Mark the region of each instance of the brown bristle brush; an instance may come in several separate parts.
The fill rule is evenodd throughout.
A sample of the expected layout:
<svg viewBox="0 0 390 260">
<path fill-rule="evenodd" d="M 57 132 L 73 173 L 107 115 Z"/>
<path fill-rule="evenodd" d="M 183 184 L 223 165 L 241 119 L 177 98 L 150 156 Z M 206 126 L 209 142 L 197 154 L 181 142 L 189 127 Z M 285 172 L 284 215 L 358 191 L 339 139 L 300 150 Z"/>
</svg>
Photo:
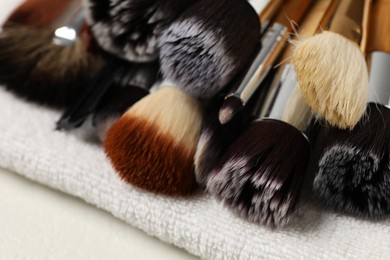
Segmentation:
<svg viewBox="0 0 390 260">
<path fill-rule="evenodd" d="M 136 62 L 140 62 L 151 61 L 157 59 L 159 54 L 158 42 L 162 29 L 167 26 L 179 15 L 183 12 L 191 5 L 197 1 L 190 0 L 86 0 L 88 13 L 88 21 L 97 42 L 104 50 L 121 58 Z"/>
<path fill-rule="evenodd" d="M 60 27 L 56 29 L 34 29 L 27 26 L 20 26 L 9 28 L 0 33 L 0 83 L 4 84 L 8 90 L 28 100 L 53 107 L 60 108 L 64 108 L 72 105 L 82 92 L 83 93 L 89 86 L 90 82 L 101 66 L 102 61 L 99 55 L 90 52 L 86 43 L 80 37 L 85 24 L 83 12 L 80 3 L 77 8 L 73 9 L 71 21 L 67 26 Z"/>
<path fill-rule="evenodd" d="M 193 165 L 193 159 L 200 132 L 203 119 L 202 105 L 196 98 L 213 98 L 212 94 L 217 92 L 214 88 L 222 88 L 224 84 L 235 76 L 241 70 L 240 65 L 245 63 L 258 44 L 260 28 L 258 17 L 251 7 L 246 1 L 226 0 L 219 1 L 201 0 L 193 5 L 162 32 L 159 44 L 161 51 L 160 60 L 163 67 L 170 63 L 169 68 L 162 68 L 163 73 L 167 80 L 172 80 L 178 82 L 185 82 L 189 85 L 175 84 L 164 84 L 162 88 L 139 101 L 118 120 L 109 131 L 105 143 L 105 150 L 115 169 L 123 180 L 143 189 L 154 192 L 172 195 L 184 195 L 193 192 L 196 186 Z M 195 79 L 202 81 L 205 85 L 200 86 Z M 190 90 L 191 96 L 185 91 Z M 211 79 L 210 84 L 206 79 Z M 209 91 L 209 95 L 204 94 Z"/>
<path fill-rule="evenodd" d="M 254 121 L 230 146 L 224 155 L 211 172 L 206 182 L 207 190 L 237 215 L 250 221 L 274 228 L 288 224 L 296 211 L 303 185 L 307 165 L 310 153 L 309 141 L 303 133 L 311 119 L 309 108 L 301 97 L 298 89 L 296 76 L 292 65 L 288 64 L 280 68 L 269 90 L 269 95 L 263 103 L 259 111 L 259 120 Z M 312 25 L 318 23 L 332 1 L 321 1 L 313 5 L 307 18 L 300 29 L 301 33 L 306 34 L 314 33 Z M 289 56 L 290 48 L 281 59 Z"/>
<path fill-rule="evenodd" d="M 310 0 L 288 0 L 283 2 L 281 10 L 278 13 L 269 26 L 270 28 L 266 31 L 262 41 L 262 47 L 256 58 L 238 88 L 234 91 L 226 96 L 224 102 L 221 107 L 219 115 L 219 120 L 221 124 L 226 124 L 241 110 L 242 110 L 253 94 L 261 84 L 262 81 L 270 70 L 275 64 L 274 63 L 283 50 L 289 34 L 293 32 L 293 23 L 299 23 L 304 16 L 312 1 Z"/>
<path fill-rule="evenodd" d="M 358 46 L 360 44 L 362 36 L 362 25 L 364 10 L 364 0 L 334 0 L 333 5 L 334 11 L 333 15 L 324 18 L 319 27 L 318 34 L 313 37 L 298 40 L 295 44 L 295 49 L 293 53 L 292 62 L 296 71 L 300 87 L 302 94 L 306 101 L 312 109 L 319 117 L 323 117 L 329 125 L 344 129 L 352 129 L 357 123 L 363 115 L 366 107 L 368 91 L 368 71 L 364 57 Z"/>
<path fill-rule="evenodd" d="M 12 12 L 3 25 L 3 28 L 6 28 L 19 25 L 27 25 L 34 28 L 46 28 L 53 24 L 69 7 L 75 0 L 26 0 Z"/>
<path fill-rule="evenodd" d="M 318 167 L 313 186 L 315 195 L 327 207 L 346 214 L 373 219 L 381 219 L 390 216 L 390 112 L 389 108 L 390 102 L 390 39 L 388 31 L 390 27 L 390 2 L 383 0 L 372 1 L 369 23 L 367 49 L 370 71 L 369 104 L 367 108 L 367 114 L 351 131 L 331 128 L 325 140 L 325 146 L 321 157 L 318 163 Z"/>
</svg>

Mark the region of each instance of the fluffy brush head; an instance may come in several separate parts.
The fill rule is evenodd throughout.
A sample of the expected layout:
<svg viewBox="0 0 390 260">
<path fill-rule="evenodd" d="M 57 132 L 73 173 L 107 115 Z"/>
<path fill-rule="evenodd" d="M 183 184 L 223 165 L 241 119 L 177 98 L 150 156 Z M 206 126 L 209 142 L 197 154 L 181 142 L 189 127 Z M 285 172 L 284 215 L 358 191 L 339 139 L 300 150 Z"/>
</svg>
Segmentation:
<svg viewBox="0 0 390 260">
<path fill-rule="evenodd" d="M 224 0 L 216 1 L 202 0 L 197 2 L 163 31 L 159 40 L 161 68 L 162 74 L 190 95 L 204 99 L 212 98 L 239 72 L 252 55 L 259 41 L 260 33 L 260 26 L 258 16 L 247 1 L 238 0 Z"/>
<path fill-rule="evenodd" d="M 331 129 L 326 142 L 325 149 L 318 163 L 318 171 L 316 174 L 313 187 L 316 196 L 324 204 L 328 207 L 347 214 L 375 219 L 382 218 L 390 214 L 390 116 L 390 110 L 380 105 L 370 104 L 367 111 L 368 119 L 364 119 L 351 131 L 335 129 Z"/>
<path fill-rule="evenodd" d="M 165 87 L 145 97 L 130 108 L 112 127 L 109 131 L 104 145 L 106 153 L 115 169 L 123 180 L 136 186 L 153 192 L 171 195 L 183 195 L 192 192 L 195 186 L 195 178 L 193 170 L 193 159 L 202 123 L 202 113 L 200 104 L 194 99 L 171 87 Z"/>
<path fill-rule="evenodd" d="M 157 42 L 162 28 L 168 24 L 178 15 L 190 5 L 194 1 L 186 0 L 87 0 L 89 13 L 89 18 L 96 40 L 103 49 L 120 57 L 133 61 L 143 62 L 153 60 L 158 57 L 158 49 Z"/>
<path fill-rule="evenodd" d="M 306 101 L 316 114 L 324 118 L 331 125 L 343 129 L 350 129 L 354 127 L 363 115 L 366 107 L 368 92 L 368 72 L 365 59 L 358 46 L 345 38 L 335 33 L 325 31 L 310 38 L 299 40 L 296 44 L 293 54 L 292 60 L 298 79 L 302 93 Z"/>
<path fill-rule="evenodd" d="M 238 215 L 251 221 L 273 227 L 279 227 L 288 223 L 296 209 L 303 181 L 310 150 L 309 143 L 302 133 L 292 126 L 281 121 L 266 119 L 252 123 L 244 132 L 230 147 L 210 176 L 207 182 L 207 189 Z"/>
<path fill-rule="evenodd" d="M 92 78 L 97 72 L 101 64 L 101 60 L 95 55 L 90 54 L 80 39 L 71 47 L 63 47 L 52 43 L 54 32 L 53 30 L 36 30 L 26 27 L 14 27 L 3 31 L 0 35 L 0 82 L 5 85 L 7 89 L 20 96 L 34 102 L 59 108 L 70 106 L 85 89 L 88 88 L 88 84 Z"/>
</svg>

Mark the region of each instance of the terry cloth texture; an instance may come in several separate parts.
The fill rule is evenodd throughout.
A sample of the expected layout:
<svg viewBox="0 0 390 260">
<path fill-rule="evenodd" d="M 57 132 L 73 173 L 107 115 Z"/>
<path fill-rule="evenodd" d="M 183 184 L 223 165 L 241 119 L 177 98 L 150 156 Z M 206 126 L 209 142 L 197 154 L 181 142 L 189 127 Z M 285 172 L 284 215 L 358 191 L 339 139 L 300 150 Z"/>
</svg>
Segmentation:
<svg viewBox="0 0 390 260">
<path fill-rule="evenodd" d="M 141 191 L 122 182 L 114 172 L 104 154 L 101 146 L 83 140 L 72 134 L 54 131 L 55 121 L 59 118 L 60 113 L 22 101 L 0 88 L 0 166 L 15 172 L 28 178 L 82 199 L 91 204 L 110 212 L 116 217 L 166 242 L 171 243 L 205 259 L 387 259 L 390 255 L 390 221 L 373 222 L 361 220 L 324 211 L 308 203 L 302 204 L 293 222 L 286 229 L 274 231 L 243 221 L 230 213 L 208 195 L 201 193 L 188 199 L 177 199 L 156 195 Z M 3 18 L 5 12 L 16 5 L 17 1 L 3 0 L 0 6 L 0 17 Z M 7 8 L 5 2 L 11 3 Z"/>
</svg>

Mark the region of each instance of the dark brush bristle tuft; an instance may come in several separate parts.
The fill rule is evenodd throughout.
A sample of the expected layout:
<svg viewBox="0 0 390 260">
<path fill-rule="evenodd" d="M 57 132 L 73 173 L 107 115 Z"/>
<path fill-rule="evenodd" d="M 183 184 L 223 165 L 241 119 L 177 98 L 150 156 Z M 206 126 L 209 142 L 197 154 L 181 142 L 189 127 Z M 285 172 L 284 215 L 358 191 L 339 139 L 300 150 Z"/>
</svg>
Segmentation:
<svg viewBox="0 0 390 260">
<path fill-rule="evenodd" d="M 332 209 L 346 214 L 374 219 L 379 219 L 388 216 L 390 211 L 390 110 L 384 106 L 370 103 L 367 110 L 368 118 L 363 118 L 356 127 L 350 131 L 337 129 L 331 129 L 328 135 L 324 151 L 318 163 L 318 171 L 316 174 L 313 187 L 315 195 L 323 204 Z"/>
<path fill-rule="evenodd" d="M 168 25 L 173 19 L 187 8 L 194 1 L 186 0 L 88 0 L 88 14 L 93 33 L 100 46 L 107 51 L 118 56 L 118 57 L 127 59 L 131 61 L 141 62 L 155 60 L 158 56 L 158 51 L 157 41 L 160 35 L 162 28 Z"/>
<path fill-rule="evenodd" d="M 305 174 L 306 167 L 310 152 L 310 147 L 308 141 L 300 131 L 288 124 L 281 121 L 269 119 L 263 119 L 252 123 L 238 139 L 231 145 L 226 153 L 210 175 L 207 184 L 208 191 L 214 195 L 236 214 L 252 222 L 259 223 L 271 227 L 280 227 L 287 224 L 296 210 Z"/>
<path fill-rule="evenodd" d="M 221 124 L 225 124 L 232 120 L 232 118 L 240 112 L 244 107 L 244 105 L 239 97 L 233 95 L 228 97 L 227 97 L 222 105 L 218 115 L 219 121 Z"/>
<path fill-rule="evenodd" d="M 191 96 L 203 99 L 209 99 L 213 97 L 226 86 L 229 82 L 244 66 L 251 57 L 259 43 L 260 33 L 260 23 L 256 13 L 247 1 L 227 0 L 214 1 L 199 0 L 163 31 L 159 40 L 161 68 L 162 74 Z"/>
<path fill-rule="evenodd" d="M 54 30 L 37 30 L 26 27 L 13 27 L 2 32 L 0 36 L 0 83 L 5 85 L 8 90 L 28 100 L 53 107 L 62 108 L 69 106 L 76 100 L 79 95 L 89 87 L 89 82 L 95 75 L 101 65 L 101 61 L 99 57 L 88 52 L 88 50 L 81 40 L 77 41 L 74 46 L 68 48 L 56 45 L 52 41 L 54 34 Z"/>
</svg>

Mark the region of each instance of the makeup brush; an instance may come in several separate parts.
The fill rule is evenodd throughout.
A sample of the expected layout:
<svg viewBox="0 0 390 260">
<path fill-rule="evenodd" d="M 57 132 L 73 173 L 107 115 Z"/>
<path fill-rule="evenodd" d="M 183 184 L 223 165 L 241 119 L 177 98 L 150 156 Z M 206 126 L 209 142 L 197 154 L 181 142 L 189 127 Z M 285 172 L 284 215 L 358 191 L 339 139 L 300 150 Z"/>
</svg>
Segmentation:
<svg viewBox="0 0 390 260">
<path fill-rule="evenodd" d="M 192 192 L 196 186 L 193 168 L 193 159 L 201 128 L 203 117 L 202 105 L 195 97 L 203 96 L 202 89 L 196 89 L 197 85 L 191 86 L 168 84 L 134 104 L 109 130 L 105 143 L 105 151 L 119 175 L 127 182 L 149 191 L 172 195 L 184 195 Z M 196 3 L 185 12 L 173 23 L 174 27 L 181 28 L 181 32 L 175 31 L 170 26 L 163 34 L 166 39 L 181 38 L 186 40 L 176 42 L 176 45 L 197 48 L 205 53 L 209 53 L 210 57 L 200 54 L 196 55 L 191 51 L 181 53 L 181 59 L 193 65 L 191 67 L 184 63 L 177 64 L 197 73 L 199 79 L 207 78 L 218 62 L 222 68 L 233 61 L 239 64 L 246 64 L 242 57 L 237 60 L 238 54 L 231 54 L 232 50 L 225 46 L 237 46 L 225 40 L 233 38 L 229 34 L 240 32 L 234 37 L 234 41 L 244 43 L 246 35 L 258 34 L 253 38 L 253 42 L 248 43 L 248 48 L 254 48 L 258 42 L 260 28 L 257 16 L 246 1 L 225 0 L 216 2 L 207 0 L 203 0 Z M 168 63 L 171 56 L 165 49 L 160 59 Z M 177 67 L 183 78 L 190 73 L 181 67 Z M 205 82 L 204 88 L 212 89 L 212 83 Z M 198 92 L 191 91 L 192 96 L 185 92 L 190 87 Z M 218 74 L 222 77 L 234 78 L 234 75 Z M 225 14 L 230 19 L 219 19 L 221 14 Z M 172 41 L 170 48 L 178 50 Z M 187 33 L 191 30 L 192 35 L 186 39 Z M 214 77 L 217 83 L 223 80 Z M 206 33 L 209 41 L 204 41 Z M 218 57 L 225 57 L 221 61 Z M 168 75 L 167 80 L 172 80 Z M 165 63 L 161 62 L 162 68 Z M 177 55 L 171 57 L 176 59 Z M 217 55 L 214 59 L 212 55 Z"/>
<path fill-rule="evenodd" d="M 5 28 L 17 25 L 27 25 L 34 28 L 47 28 L 59 18 L 65 11 L 74 0 L 26 0 L 19 6 L 15 9 L 7 19 L 3 26 Z"/>
<path fill-rule="evenodd" d="M 238 0 L 230 0 L 216 1 L 204 0 L 197 2 L 164 30 L 159 40 L 161 69 L 162 75 L 170 80 L 188 94 L 201 99 L 207 99 L 215 96 L 223 89 L 244 66 L 254 53 L 258 44 L 260 33 L 260 24 L 257 14 L 247 1 Z M 245 14 L 245 16 L 237 16 L 237 14 Z M 207 66 L 207 73 L 204 71 Z M 218 12 L 214 10 L 224 10 Z"/>
<path fill-rule="evenodd" d="M 154 60 L 158 58 L 158 47 L 157 42 L 162 29 L 175 19 L 181 13 L 189 7 L 195 1 L 185 0 L 87 0 L 88 18 L 93 33 L 99 45 L 105 50 L 121 58 L 136 62 L 142 62 Z"/>
<path fill-rule="evenodd" d="M 72 18 L 72 22 L 67 26 L 61 27 L 55 30 L 51 29 L 34 29 L 27 27 L 15 27 L 9 28 L 0 34 L 0 82 L 10 91 L 28 100 L 53 107 L 60 108 L 64 108 L 71 105 L 77 98 L 80 94 L 88 88 L 88 84 L 95 75 L 101 65 L 101 60 L 99 56 L 90 52 L 84 42 L 79 38 L 79 34 L 84 24 L 84 13 L 79 9 L 78 13 Z"/>
<path fill-rule="evenodd" d="M 325 147 L 318 163 L 318 170 L 315 176 L 313 187 L 315 195 L 327 207 L 346 214 L 373 219 L 379 219 L 389 216 L 390 212 L 390 160 L 389 156 L 390 152 L 390 90 L 389 86 L 390 80 L 389 72 L 390 66 L 390 40 L 387 29 L 390 25 L 389 11 L 390 5 L 388 1 L 378 0 L 372 2 L 372 10 L 370 14 L 368 35 L 367 50 L 369 55 L 370 75 L 369 104 L 367 108 L 367 116 L 361 119 L 357 125 L 350 131 L 331 128 L 325 142 Z"/>
<path fill-rule="evenodd" d="M 362 35 L 362 22 L 364 10 L 364 0 L 335 0 L 333 5 L 335 10 L 334 14 L 324 18 L 319 28 L 320 33 L 312 37 L 300 40 L 295 43 L 295 49 L 293 53 L 292 62 L 295 68 L 302 93 L 306 101 L 315 113 L 324 118 L 329 125 L 344 129 L 351 129 L 355 126 L 362 116 L 366 108 L 368 88 L 368 73 L 365 60 L 357 44 L 360 44 Z M 323 28 L 328 28 L 328 30 L 322 31 Z"/>
<path fill-rule="evenodd" d="M 293 31 L 291 20 L 298 24 L 303 17 L 311 2 L 310 0 L 287 0 L 284 4 L 282 9 L 274 21 L 272 28 L 267 31 L 264 37 L 269 39 L 262 40 L 262 48 L 242 82 L 240 86 L 233 92 L 228 94 L 220 110 L 219 117 L 221 124 L 226 124 L 242 109 L 260 85 L 265 76 L 273 66 L 275 61 L 282 52 L 283 50 L 289 34 Z"/>
</svg>

